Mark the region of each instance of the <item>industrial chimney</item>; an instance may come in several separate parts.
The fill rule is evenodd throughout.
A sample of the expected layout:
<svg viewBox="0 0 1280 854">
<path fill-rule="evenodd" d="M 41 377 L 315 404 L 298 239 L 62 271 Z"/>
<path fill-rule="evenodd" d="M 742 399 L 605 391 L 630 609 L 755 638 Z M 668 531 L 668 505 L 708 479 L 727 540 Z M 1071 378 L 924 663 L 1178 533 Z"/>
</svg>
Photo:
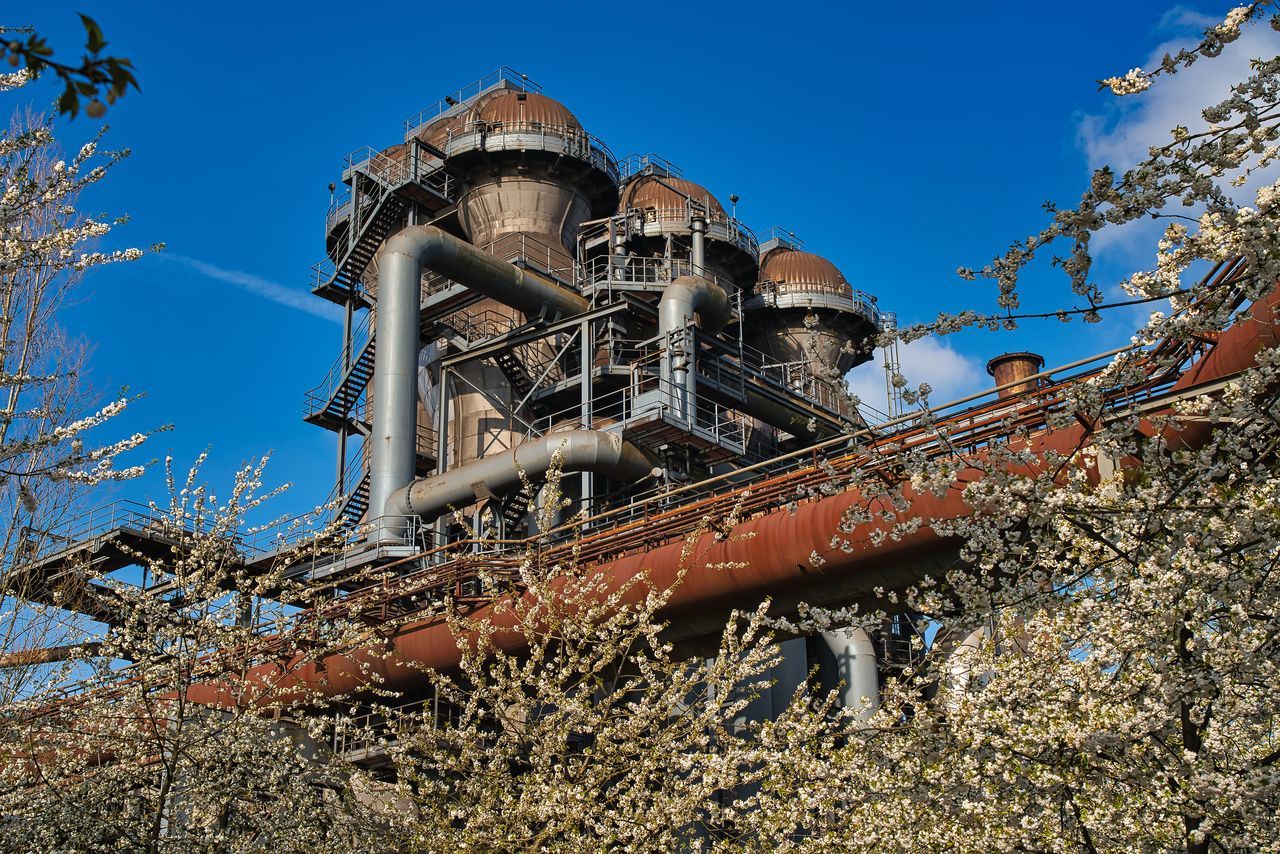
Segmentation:
<svg viewBox="0 0 1280 854">
<path fill-rule="evenodd" d="M 1044 359 L 1040 355 L 1029 352 L 1013 352 L 1000 355 L 990 360 L 987 365 L 987 371 L 994 379 L 997 387 L 1017 383 L 997 392 L 1000 399 L 1017 396 L 1031 392 L 1039 385 L 1036 381 L 1026 379 L 1040 372 L 1044 364 Z"/>
</svg>

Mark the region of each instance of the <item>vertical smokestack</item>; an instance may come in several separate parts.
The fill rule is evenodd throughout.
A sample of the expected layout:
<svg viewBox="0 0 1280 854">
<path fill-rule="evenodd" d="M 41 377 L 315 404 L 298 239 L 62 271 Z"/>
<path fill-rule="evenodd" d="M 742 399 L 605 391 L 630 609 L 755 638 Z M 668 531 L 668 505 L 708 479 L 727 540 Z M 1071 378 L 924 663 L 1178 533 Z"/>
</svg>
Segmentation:
<svg viewBox="0 0 1280 854">
<path fill-rule="evenodd" d="M 994 379 L 997 387 L 1017 383 L 997 392 L 1000 399 L 1022 395 L 1034 390 L 1039 384 L 1035 381 L 1026 379 L 1040 372 L 1044 364 L 1044 359 L 1040 355 L 1029 352 L 1015 352 L 1000 355 L 990 360 L 987 365 L 987 371 Z"/>
</svg>

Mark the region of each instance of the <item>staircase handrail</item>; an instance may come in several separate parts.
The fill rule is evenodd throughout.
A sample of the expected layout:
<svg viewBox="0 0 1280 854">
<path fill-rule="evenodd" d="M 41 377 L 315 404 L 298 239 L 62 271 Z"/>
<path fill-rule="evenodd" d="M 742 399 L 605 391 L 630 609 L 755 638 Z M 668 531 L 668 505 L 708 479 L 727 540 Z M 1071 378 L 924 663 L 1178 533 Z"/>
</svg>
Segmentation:
<svg viewBox="0 0 1280 854">
<path fill-rule="evenodd" d="M 360 360 L 372 339 L 372 312 L 365 312 L 352 328 L 351 339 L 352 343 L 349 364 L 345 354 L 340 354 L 331 366 L 324 379 L 316 386 L 306 392 L 304 400 L 304 418 L 326 409 L 338 390 L 343 384 L 351 370 Z"/>
</svg>

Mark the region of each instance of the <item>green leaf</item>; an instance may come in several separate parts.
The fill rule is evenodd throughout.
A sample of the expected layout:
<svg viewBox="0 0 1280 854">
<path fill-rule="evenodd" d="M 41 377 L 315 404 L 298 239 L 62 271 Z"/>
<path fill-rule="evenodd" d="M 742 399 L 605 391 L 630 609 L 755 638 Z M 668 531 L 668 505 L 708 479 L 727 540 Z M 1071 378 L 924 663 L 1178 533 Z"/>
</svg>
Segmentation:
<svg viewBox="0 0 1280 854">
<path fill-rule="evenodd" d="M 82 13 L 79 16 L 85 28 L 87 37 L 86 48 L 92 53 L 98 53 L 105 47 L 107 43 L 99 26 L 93 19 Z"/>
<path fill-rule="evenodd" d="M 58 106 L 59 112 L 67 114 L 73 119 L 77 116 L 79 108 L 79 100 L 78 96 L 73 88 L 69 86 L 58 100 Z"/>
</svg>

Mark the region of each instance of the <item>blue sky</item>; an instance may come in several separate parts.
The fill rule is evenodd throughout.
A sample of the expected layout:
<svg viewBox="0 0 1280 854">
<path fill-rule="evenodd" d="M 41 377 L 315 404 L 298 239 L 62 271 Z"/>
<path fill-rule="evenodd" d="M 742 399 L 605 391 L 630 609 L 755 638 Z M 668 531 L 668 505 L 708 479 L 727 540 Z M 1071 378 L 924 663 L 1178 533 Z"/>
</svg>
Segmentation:
<svg viewBox="0 0 1280 854">
<path fill-rule="evenodd" d="M 209 447 L 206 479 L 224 485 L 242 461 L 271 449 L 270 481 L 296 484 L 274 507 L 283 513 L 313 507 L 333 486 L 334 435 L 301 422 L 303 392 L 321 380 L 337 353 L 341 330 L 336 309 L 309 294 L 309 266 L 320 258 L 328 190 L 347 151 L 399 142 L 403 118 L 503 63 L 521 69 L 567 106 L 618 155 L 655 151 L 723 199 L 737 192 L 739 216 L 755 228 L 786 225 L 907 323 L 967 307 L 993 309 L 990 286 L 960 282 L 955 267 L 980 264 L 1043 225 L 1042 201 L 1071 202 L 1085 185 L 1090 165 L 1140 156 L 1188 108 L 1225 83 L 1215 72 L 1120 103 L 1094 82 L 1145 62 L 1166 43 L 1187 39 L 1231 4 L 1166 5 L 1154 2 L 923 4 L 906 10 L 899 4 L 483 4 L 62 3 L 55 0 L 5 11 L 6 24 L 34 24 L 62 52 L 82 45 L 76 10 L 96 16 L 116 53 L 133 58 L 143 88 L 109 110 L 110 143 L 134 153 L 84 205 L 92 211 L 130 214 L 132 221 L 111 238 L 120 245 L 168 244 L 166 251 L 138 263 L 94 272 L 62 322 L 95 344 L 91 379 L 107 394 L 122 386 L 147 395 L 112 428 L 122 433 L 172 423 L 142 457 L 173 455 L 181 466 Z M 1105 349 L 1128 338 L 1124 320 L 1088 327 L 1047 322 L 1006 334 L 979 333 L 915 347 L 904 359 L 913 379 L 928 379 L 947 397 L 982 386 L 986 358 L 1010 350 L 1040 350 L 1052 365 Z M 1106 245 L 1099 273 L 1103 284 L 1150 255 L 1139 234 Z M 1060 307 L 1065 299 L 1065 280 L 1046 271 L 1031 278 L 1026 307 Z M 1280 34 L 1257 28 L 1221 61 L 1237 69 L 1249 56 L 1280 48 Z M 163 478 L 157 473 L 114 489 L 117 497 L 163 496 Z M 83 118 L 60 126 L 69 149 L 95 129 Z M 18 97 L 53 98 L 53 83 L 44 81 Z M 857 380 L 870 389 L 883 383 L 873 372 Z"/>
</svg>

